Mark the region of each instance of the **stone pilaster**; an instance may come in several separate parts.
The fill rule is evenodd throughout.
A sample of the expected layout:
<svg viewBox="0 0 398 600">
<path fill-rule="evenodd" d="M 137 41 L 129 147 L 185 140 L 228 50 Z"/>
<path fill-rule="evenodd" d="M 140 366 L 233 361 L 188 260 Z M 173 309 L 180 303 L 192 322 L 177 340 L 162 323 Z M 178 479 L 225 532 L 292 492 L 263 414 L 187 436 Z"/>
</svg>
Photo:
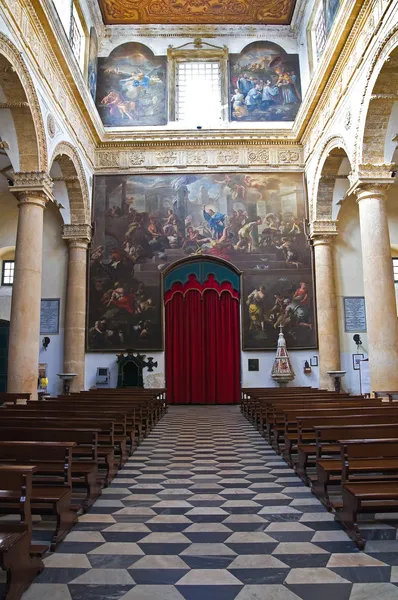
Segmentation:
<svg viewBox="0 0 398 600">
<path fill-rule="evenodd" d="M 10 336 L 8 362 L 8 392 L 30 392 L 33 398 L 37 398 L 38 360 L 39 356 L 42 267 L 43 229 L 43 216 L 46 203 L 53 200 L 52 193 L 52 180 L 46 172 L 16 172 L 14 178 L 14 185 L 9 189 L 17 197 L 19 210 L 15 259 L 15 267 L 10 321 Z"/>
<path fill-rule="evenodd" d="M 322 221 L 318 220 L 311 223 L 311 236 L 314 248 L 314 254 L 316 289 L 316 296 L 318 331 L 320 387 L 332 390 L 334 386 L 332 379 L 327 372 L 340 369 L 340 349 L 337 304 L 334 268 L 333 243 L 337 235 L 336 221 L 326 220 Z"/>
<path fill-rule="evenodd" d="M 84 389 L 85 351 L 86 305 L 87 250 L 91 237 L 91 225 L 83 224 L 79 225 L 64 225 L 63 237 L 68 243 L 69 254 L 64 331 L 64 372 L 77 373 L 77 377 L 72 382 L 70 391 L 79 391 Z"/>
</svg>

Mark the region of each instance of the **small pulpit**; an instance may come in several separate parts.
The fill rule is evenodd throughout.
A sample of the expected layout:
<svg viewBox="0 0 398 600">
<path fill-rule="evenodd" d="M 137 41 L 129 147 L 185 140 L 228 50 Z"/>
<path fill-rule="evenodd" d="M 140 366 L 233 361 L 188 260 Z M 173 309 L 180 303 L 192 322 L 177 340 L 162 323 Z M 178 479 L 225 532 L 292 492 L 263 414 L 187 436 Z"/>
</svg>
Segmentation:
<svg viewBox="0 0 398 600">
<path fill-rule="evenodd" d="M 157 367 L 158 363 L 153 361 L 153 357 L 149 357 L 146 361 L 146 355 L 142 355 L 138 353 L 134 354 L 131 350 L 117 355 L 118 373 L 118 379 L 117 386 L 118 388 L 125 387 L 144 387 L 143 382 L 143 370 L 146 366 L 149 372 L 152 372 L 154 367 Z"/>
</svg>

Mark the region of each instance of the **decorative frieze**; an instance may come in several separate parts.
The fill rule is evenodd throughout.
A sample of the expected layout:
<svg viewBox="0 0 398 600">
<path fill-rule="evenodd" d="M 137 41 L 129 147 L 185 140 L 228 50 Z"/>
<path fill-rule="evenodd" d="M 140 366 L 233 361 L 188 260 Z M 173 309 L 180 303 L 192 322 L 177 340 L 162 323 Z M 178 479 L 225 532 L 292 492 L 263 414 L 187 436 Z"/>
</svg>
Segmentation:
<svg viewBox="0 0 398 600">
<path fill-rule="evenodd" d="M 179 170 L 191 167 L 206 168 L 231 167 L 240 168 L 248 168 L 252 166 L 276 169 L 286 169 L 301 170 L 303 161 L 302 150 L 299 146 L 288 149 L 279 150 L 274 147 L 263 147 L 259 146 L 247 147 L 239 147 L 228 146 L 221 148 L 209 148 L 205 147 L 194 149 L 188 147 L 182 148 L 170 148 L 161 150 L 142 147 L 138 150 L 132 150 L 127 148 L 98 150 L 96 154 L 96 168 L 101 171 L 113 171 L 117 170 L 124 171 L 128 169 L 160 170 L 165 169 Z"/>
</svg>

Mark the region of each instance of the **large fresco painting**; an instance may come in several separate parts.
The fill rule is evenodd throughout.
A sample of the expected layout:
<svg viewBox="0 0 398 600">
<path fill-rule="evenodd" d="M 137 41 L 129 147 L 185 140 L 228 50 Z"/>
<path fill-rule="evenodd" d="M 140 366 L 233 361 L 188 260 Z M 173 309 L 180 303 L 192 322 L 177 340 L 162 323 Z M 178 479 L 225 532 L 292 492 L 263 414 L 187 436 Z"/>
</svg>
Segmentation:
<svg viewBox="0 0 398 600">
<path fill-rule="evenodd" d="M 303 175 L 299 173 L 235 174 L 117 175 L 97 176 L 95 180 L 94 211 L 95 233 L 91 249 L 88 327 L 88 350 L 95 351 L 134 349 L 145 351 L 162 349 L 162 310 L 161 283 L 162 271 L 175 261 L 193 254 L 217 256 L 235 264 L 243 272 L 243 338 L 244 350 L 275 349 L 279 324 L 283 325 L 289 348 L 316 347 L 316 336 L 311 252 L 304 229 L 305 203 Z"/>
<path fill-rule="evenodd" d="M 142 44 L 132 42 L 124 44 L 118 47 L 106 58 L 98 58 L 97 108 L 105 126 L 115 127 L 138 126 L 150 126 L 165 125 L 167 121 L 166 101 L 167 97 L 167 81 L 166 56 L 156 57 L 149 48 Z"/>
<path fill-rule="evenodd" d="M 269 42 L 254 42 L 245 47 L 240 54 L 230 54 L 230 117 L 232 121 L 293 121 L 297 114 L 301 101 L 301 94 L 299 60 L 297 54 L 288 54 L 277 44 Z"/>
<path fill-rule="evenodd" d="M 96 32 L 94 27 L 91 27 L 90 34 L 89 52 L 88 65 L 88 84 L 91 96 L 95 102 L 96 97 L 97 79 L 97 66 L 98 44 L 98 40 Z"/>
</svg>

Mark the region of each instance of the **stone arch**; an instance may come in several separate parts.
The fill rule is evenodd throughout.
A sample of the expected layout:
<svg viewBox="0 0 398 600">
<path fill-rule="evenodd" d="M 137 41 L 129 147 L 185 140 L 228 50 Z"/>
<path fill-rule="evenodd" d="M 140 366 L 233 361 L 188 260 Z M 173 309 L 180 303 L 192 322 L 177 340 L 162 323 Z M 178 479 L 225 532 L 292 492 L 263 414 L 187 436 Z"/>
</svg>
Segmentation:
<svg viewBox="0 0 398 600">
<path fill-rule="evenodd" d="M 352 160 L 348 151 L 346 143 L 342 137 L 336 135 L 327 139 L 322 147 L 316 167 L 310 202 L 310 214 L 311 220 L 328 220 L 332 219 L 333 198 L 337 177 L 341 166 L 344 159 L 347 158 L 352 166 Z"/>
<path fill-rule="evenodd" d="M 90 224 L 90 206 L 89 189 L 83 165 L 81 160 L 74 146 L 67 141 L 63 141 L 56 146 L 51 159 L 51 168 L 55 161 L 59 164 L 69 196 L 71 221 L 72 224 Z"/>
<path fill-rule="evenodd" d="M 364 164 L 385 164 L 384 149 L 387 130 L 394 102 L 398 100 L 398 25 L 395 25 L 378 45 L 369 66 L 366 77 L 366 82 L 362 98 L 358 123 L 355 137 L 356 141 L 355 150 L 355 165 Z"/>
<path fill-rule="evenodd" d="M 13 119 L 18 141 L 20 161 L 19 171 L 39 171 L 46 172 L 48 168 L 48 159 L 46 135 L 39 101 L 31 75 L 16 46 L 0 31 L 0 85 L 5 96 L 5 102 L 10 104 L 10 109 Z"/>
</svg>

